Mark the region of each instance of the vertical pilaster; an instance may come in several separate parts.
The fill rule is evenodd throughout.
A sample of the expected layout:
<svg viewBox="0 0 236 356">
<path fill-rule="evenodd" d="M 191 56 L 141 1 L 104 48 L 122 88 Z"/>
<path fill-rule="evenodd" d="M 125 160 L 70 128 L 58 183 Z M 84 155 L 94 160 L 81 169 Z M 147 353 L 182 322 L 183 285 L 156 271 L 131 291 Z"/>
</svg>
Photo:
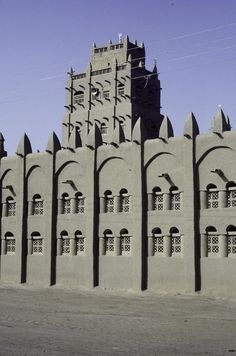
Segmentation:
<svg viewBox="0 0 236 356">
<path fill-rule="evenodd" d="M 164 252 L 163 250 L 164 254 L 164 257 L 170 257 L 171 255 L 171 237 L 170 235 L 167 235 L 163 236 L 164 246 L 163 245 Z"/>
<path fill-rule="evenodd" d="M 220 236 L 219 234 L 219 253 L 220 257 L 226 257 L 228 256 L 227 247 L 227 240 L 226 235 L 221 234 Z"/>
</svg>

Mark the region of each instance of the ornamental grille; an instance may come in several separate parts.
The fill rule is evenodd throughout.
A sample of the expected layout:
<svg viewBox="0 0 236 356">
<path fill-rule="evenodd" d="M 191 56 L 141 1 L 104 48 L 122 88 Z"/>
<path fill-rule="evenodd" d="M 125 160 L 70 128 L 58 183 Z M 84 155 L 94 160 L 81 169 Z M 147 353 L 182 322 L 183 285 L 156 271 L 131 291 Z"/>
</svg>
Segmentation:
<svg viewBox="0 0 236 356">
<path fill-rule="evenodd" d="M 172 254 L 179 253 L 181 253 L 181 236 L 177 236 L 173 237 L 172 235 L 171 242 L 171 250 Z"/>
<path fill-rule="evenodd" d="M 41 200 L 39 201 L 34 201 L 33 204 L 33 215 L 43 215 L 43 201 Z"/>
<path fill-rule="evenodd" d="M 180 193 L 171 193 L 170 198 L 170 209 L 173 210 L 180 210 L 181 208 L 181 204 Z"/>
<path fill-rule="evenodd" d="M 85 241 L 84 237 L 79 237 L 81 238 L 76 238 L 76 254 L 79 254 L 84 252 L 85 250 Z"/>
<path fill-rule="evenodd" d="M 32 253 L 35 254 L 43 254 L 43 239 L 33 239 L 32 242 Z"/>
<path fill-rule="evenodd" d="M 62 238 L 62 255 L 70 254 L 70 239 L 66 238 Z"/>
<path fill-rule="evenodd" d="M 153 195 L 153 210 L 157 210 L 162 211 L 163 209 L 163 194 L 161 194 L 155 195 L 157 194 Z"/>
<path fill-rule="evenodd" d="M 208 192 L 207 199 L 207 207 L 210 208 L 218 208 L 219 205 L 218 200 L 219 196 L 219 192 Z"/>
<path fill-rule="evenodd" d="M 228 255 L 235 255 L 236 257 L 236 235 L 233 235 L 229 236 L 228 234 Z"/>
<path fill-rule="evenodd" d="M 15 253 L 15 249 L 16 243 L 15 239 L 6 239 L 6 254 L 13 254 Z"/>
<path fill-rule="evenodd" d="M 78 213 L 84 213 L 85 209 L 85 198 L 77 198 L 76 204 L 77 202 L 76 211 Z"/>
<path fill-rule="evenodd" d="M 109 99 L 110 95 L 110 91 L 109 90 L 105 90 L 104 92 L 103 90 L 103 98 L 108 99 Z"/>
<path fill-rule="evenodd" d="M 154 237 L 153 240 L 153 253 L 154 255 L 159 253 L 163 253 L 164 251 L 164 238 L 162 237 Z"/>
<path fill-rule="evenodd" d="M 131 249 L 131 244 L 130 237 L 128 236 L 125 236 L 121 237 L 121 254 L 129 254 Z"/>
<path fill-rule="evenodd" d="M 110 252 L 114 252 L 114 238 L 112 237 L 109 237 L 105 238 L 105 252 L 108 253 Z"/>
<path fill-rule="evenodd" d="M 208 254 L 215 254 L 219 252 L 219 237 L 216 235 L 208 235 L 207 238 L 207 246 Z"/>
<path fill-rule="evenodd" d="M 114 212 L 114 198 L 112 197 L 110 198 L 106 197 L 105 200 L 105 213 L 110 213 Z"/>
<path fill-rule="evenodd" d="M 236 207 L 236 190 L 231 190 L 233 191 L 228 191 L 227 194 L 227 207 Z"/>
<path fill-rule="evenodd" d="M 10 203 L 7 203 L 7 216 L 15 216 L 16 214 L 16 203 L 14 202 Z"/>
<path fill-rule="evenodd" d="M 120 211 L 123 212 L 129 212 L 130 208 L 129 204 L 130 200 L 130 197 L 128 196 L 122 196 L 121 198 L 121 202 Z"/>
<path fill-rule="evenodd" d="M 71 203 L 70 199 L 63 199 L 63 206 L 62 213 L 65 214 L 70 214 L 71 210 Z"/>
</svg>

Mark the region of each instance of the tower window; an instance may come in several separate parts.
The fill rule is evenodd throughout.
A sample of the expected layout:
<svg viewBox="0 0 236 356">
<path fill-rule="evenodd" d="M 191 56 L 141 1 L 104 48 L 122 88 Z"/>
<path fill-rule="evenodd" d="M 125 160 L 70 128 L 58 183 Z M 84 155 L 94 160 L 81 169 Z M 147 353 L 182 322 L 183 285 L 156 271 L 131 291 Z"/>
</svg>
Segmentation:
<svg viewBox="0 0 236 356">
<path fill-rule="evenodd" d="M 82 91 L 77 91 L 76 93 L 75 91 L 74 98 L 74 104 L 82 104 L 84 101 L 84 92 Z"/>
<path fill-rule="evenodd" d="M 118 89 L 118 94 L 119 96 L 123 96 L 125 93 L 125 88 L 123 84 L 119 84 Z"/>
<path fill-rule="evenodd" d="M 175 227 L 174 227 L 170 229 L 171 243 L 171 255 L 177 255 L 181 254 L 182 250 L 182 239 L 180 233 L 179 235 L 179 230 Z"/>
<path fill-rule="evenodd" d="M 70 240 L 68 236 L 68 232 L 67 231 L 63 231 L 61 234 L 61 253 L 62 255 L 66 255 L 70 254 Z"/>
<path fill-rule="evenodd" d="M 107 134 L 108 132 L 108 128 L 106 124 L 105 123 L 101 123 L 100 130 L 101 130 L 101 134 Z"/>
<path fill-rule="evenodd" d="M 108 90 L 104 90 L 103 93 L 103 98 L 105 99 L 109 99 L 110 97 L 110 91 Z"/>
</svg>

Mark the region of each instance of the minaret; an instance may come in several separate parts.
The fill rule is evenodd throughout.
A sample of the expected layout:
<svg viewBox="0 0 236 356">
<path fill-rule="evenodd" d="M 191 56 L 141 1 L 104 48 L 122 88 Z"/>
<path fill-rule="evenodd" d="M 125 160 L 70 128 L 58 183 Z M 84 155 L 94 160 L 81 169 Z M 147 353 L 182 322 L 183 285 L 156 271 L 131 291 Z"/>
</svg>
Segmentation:
<svg viewBox="0 0 236 356">
<path fill-rule="evenodd" d="M 80 135 L 83 146 L 85 143 L 89 132 L 95 122 L 101 131 L 103 144 L 109 144 L 114 136 L 113 131 L 120 125 L 124 133 L 126 141 L 131 141 L 132 130 L 139 117 L 140 117 L 147 131 L 147 138 L 153 138 L 157 136 L 161 122 L 163 118 L 160 112 L 160 82 L 158 78 L 158 72 L 155 64 L 153 71 L 147 70 L 145 66 L 145 48 L 143 43 L 139 44 L 130 42 L 128 36 L 124 38 L 120 38 L 118 43 L 114 44 L 110 41 L 103 47 L 92 46 L 92 52 L 89 64 L 86 70 L 82 73 L 77 74 L 72 70 L 70 71 L 66 89 L 67 90 L 66 103 L 66 113 L 63 122 L 63 147 L 67 147 L 70 136 L 75 129 Z"/>
</svg>

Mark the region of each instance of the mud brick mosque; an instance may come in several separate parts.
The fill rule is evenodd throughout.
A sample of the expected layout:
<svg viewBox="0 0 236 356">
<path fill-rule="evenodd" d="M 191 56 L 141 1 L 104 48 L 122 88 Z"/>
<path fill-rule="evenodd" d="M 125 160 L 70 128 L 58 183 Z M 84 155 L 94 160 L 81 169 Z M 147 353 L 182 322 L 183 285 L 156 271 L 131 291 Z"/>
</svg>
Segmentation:
<svg viewBox="0 0 236 356">
<path fill-rule="evenodd" d="M 197 291 L 236 294 L 236 132 L 232 132 L 229 120 L 220 108 L 213 119 L 210 133 L 199 134 L 198 124 L 193 114 L 189 114 L 183 126 L 183 135 L 175 138 L 170 120 L 160 113 L 160 83 L 156 66 L 151 72 L 145 68 L 145 46 L 130 42 L 127 36 L 116 44 L 109 43 L 101 48 L 93 45 L 90 63 L 87 69 L 82 73 L 69 72 L 66 88 L 66 112 L 63 119 L 61 144 L 54 132 L 50 137 L 45 152 L 32 153 L 30 141 L 26 134 L 21 139 L 14 156 L 8 157 L 4 147 L 4 137 L 0 136 L 0 163 L 1 205 L 0 235 L 1 239 L 0 278 L 1 282 L 24 283 L 42 285 L 61 285 L 66 287 L 123 289 L 177 292 L 192 292 Z"/>
</svg>

